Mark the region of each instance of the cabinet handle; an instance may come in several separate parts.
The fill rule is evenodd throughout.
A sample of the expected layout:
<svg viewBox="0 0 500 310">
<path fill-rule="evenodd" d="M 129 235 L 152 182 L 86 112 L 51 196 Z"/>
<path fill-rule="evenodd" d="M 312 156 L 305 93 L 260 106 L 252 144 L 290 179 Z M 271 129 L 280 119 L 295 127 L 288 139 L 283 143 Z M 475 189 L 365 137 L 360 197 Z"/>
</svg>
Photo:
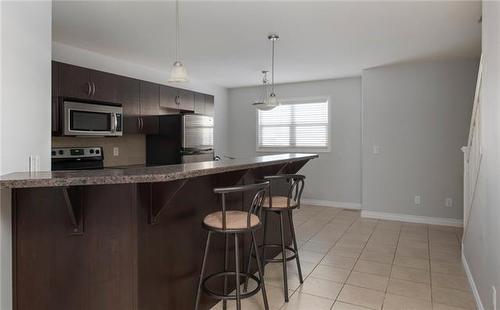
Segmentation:
<svg viewBox="0 0 500 310">
<path fill-rule="evenodd" d="M 87 94 L 90 98 L 92 91 L 92 87 L 90 82 L 87 82 Z"/>
<path fill-rule="evenodd" d="M 137 117 L 137 128 L 140 132 L 141 126 L 141 118 L 139 117 Z"/>
<path fill-rule="evenodd" d="M 142 117 L 140 118 L 141 122 L 141 132 L 143 130 L 144 126 L 143 118 Z"/>
<path fill-rule="evenodd" d="M 175 104 L 180 105 L 180 99 L 179 101 L 180 97 L 178 96 L 179 95 L 175 96 Z"/>
<path fill-rule="evenodd" d="M 95 95 L 96 87 L 94 82 L 92 82 L 93 87 L 92 96 L 94 96 Z"/>
</svg>

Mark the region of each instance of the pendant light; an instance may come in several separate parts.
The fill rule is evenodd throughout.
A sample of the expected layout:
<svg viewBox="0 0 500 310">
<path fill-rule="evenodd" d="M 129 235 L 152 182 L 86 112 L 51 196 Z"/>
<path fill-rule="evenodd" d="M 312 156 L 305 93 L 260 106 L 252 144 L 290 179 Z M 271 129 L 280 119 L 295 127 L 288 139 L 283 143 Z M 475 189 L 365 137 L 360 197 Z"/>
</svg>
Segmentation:
<svg viewBox="0 0 500 310">
<path fill-rule="evenodd" d="M 179 4 L 179 0 L 176 0 L 176 59 L 171 70 L 169 82 L 188 82 L 189 78 L 186 69 L 179 59 L 180 51 L 180 27 Z"/>
<path fill-rule="evenodd" d="M 272 42 L 272 57 L 271 80 L 271 92 L 267 96 L 267 82 L 264 86 L 266 92 L 266 96 L 263 102 L 258 103 L 254 103 L 255 107 L 260 110 L 270 110 L 280 105 L 280 104 L 275 93 L 275 43 L 280 37 L 276 34 L 272 34 L 267 37 Z M 266 81 L 267 79 L 265 75 Z"/>
<path fill-rule="evenodd" d="M 255 102 L 253 104 L 255 107 L 261 110 L 270 110 L 274 108 L 274 106 L 271 106 L 267 105 L 267 103 L 269 96 L 269 81 L 267 77 L 267 75 L 268 71 L 264 70 L 262 72 L 263 76 L 262 83 L 263 84 L 261 97 Z"/>
</svg>

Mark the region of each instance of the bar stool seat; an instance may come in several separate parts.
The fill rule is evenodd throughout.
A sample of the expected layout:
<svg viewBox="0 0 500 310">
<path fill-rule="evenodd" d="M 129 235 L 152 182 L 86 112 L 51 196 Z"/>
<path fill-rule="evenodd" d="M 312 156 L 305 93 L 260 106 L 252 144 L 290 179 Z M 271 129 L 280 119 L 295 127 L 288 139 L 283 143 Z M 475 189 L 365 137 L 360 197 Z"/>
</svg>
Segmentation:
<svg viewBox="0 0 500 310">
<path fill-rule="evenodd" d="M 253 214 L 250 214 L 250 224 L 248 227 L 248 217 L 249 213 L 244 211 L 226 211 L 226 230 L 238 229 L 239 230 L 249 228 L 247 229 L 252 229 L 260 227 L 260 222 L 259 217 Z M 209 214 L 204 218 L 203 223 L 207 226 L 211 228 L 219 229 L 223 229 L 223 215 L 222 211 L 218 211 Z"/>
<path fill-rule="evenodd" d="M 290 205 L 288 205 L 288 197 L 282 196 L 272 196 L 271 198 L 272 204 L 272 208 L 282 209 L 289 208 L 296 208 L 298 205 L 296 201 L 290 201 Z M 271 208 L 269 201 L 269 197 L 267 195 L 264 199 L 263 206 L 265 208 Z"/>
<path fill-rule="evenodd" d="M 202 227 L 208 231 L 202 262 L 195 302 L 195 310 L 199 309 L 201 295 L 203 292 L 210 296 L 223 302 L 222 309 L 227 310 L 227 300 L 236 300 L 236 310 L 241 310 L 241 300 L 252 296 L 261 291 L 265 310 L 269 310 L 263 274 L 263 270 L 260 257 L 256 257 L 258 277 L 249 272 L 240 272 L 240 252 L 242 247 L 239 241 L 246 234 L 251 235 L 250 247 L 258 254 L 258 247 L 255 235 L 256 230 L 261 227 L 261 222 L 259 219 L 262 209 L 262 204 L 266 190 L 269 185 L 268 181 L 253 184 L 220 188 L 215 188 L 214 193 L 221 195 L 221 211 L 213 212 L 205 216 L 203 220 Z M 224 254 L 224 267 L 223 271 L 212 273 L 205 276 L 209 248 L 211 239 L 213 234 L 224 235 L 225 239 Z M 240 196 L 245 193 L 254 195 L 251 203 L 247 211 L 231 210 L 226 210 L 226 196 L 230 194 Z M 234 238 L 234 271 L 229 269 L 229 246 L 228 239 L 231 234 Z M 246 284 L 250 278 L 256 285 L 254 289 L 249 292 L 246 288 L 242 293 L 240 284 L 243 279 Z M 229 293 L 229 278 L 234 278 L 234 293 Z M 223 282 L 222 293 L 212 286 L 218 282 Z M 248 258 L 251 259 L 251 252 Z"/>
</svg>

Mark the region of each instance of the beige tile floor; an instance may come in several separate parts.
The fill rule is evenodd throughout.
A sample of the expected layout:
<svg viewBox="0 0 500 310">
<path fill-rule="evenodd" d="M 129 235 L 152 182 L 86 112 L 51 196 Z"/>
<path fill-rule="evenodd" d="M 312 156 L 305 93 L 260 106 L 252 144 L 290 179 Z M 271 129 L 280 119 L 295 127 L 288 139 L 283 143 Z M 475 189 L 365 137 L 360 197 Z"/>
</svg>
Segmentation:
<svg viewBox="0 0 500 310">
<path fill-rule="evenodd" d="M 458 228 L 369 219 L 360 218 L 360 212 L 329 207 L 305 206 L 294 212 L 294 218 L 304 279 L 304 283 L 300 285 L 294 261 L 288 263 L 290 301 L 285 305 L 282 290 L 282 268 L 280 264 L 267 264 L 265 280 L 270 309 L 308 309 L 359 310 L 373 309 L 396 310 L 452 310 L 475 309 L 474 299 L 470 291 L 461 262 L 460 240 L 462 231 Z M 263 308 L 261 293 L 242 301 L 242 308 L 250 310 Z M 235 302 L 231 300 L 228 304 L 228 309 L 235 309 Z M 222 309 L 220 302 L 213 309 Z"/>
</svg>

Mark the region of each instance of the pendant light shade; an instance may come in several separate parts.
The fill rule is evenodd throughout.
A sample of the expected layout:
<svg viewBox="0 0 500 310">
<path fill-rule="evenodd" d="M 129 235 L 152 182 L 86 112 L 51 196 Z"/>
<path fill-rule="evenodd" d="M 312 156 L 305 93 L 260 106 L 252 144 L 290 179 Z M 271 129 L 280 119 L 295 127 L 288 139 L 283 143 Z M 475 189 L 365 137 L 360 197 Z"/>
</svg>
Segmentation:
<svg viewBox="0 0 500 310">
<path fill-rule="evenodd" d="M 187 82 L 190 80 L 189 79 L 186 68 L 184 66 L 180 61 L 176 61 L 173 65 L 172 69 L 171 70 L 169 82 Z"/>
<path fill-rule="evenodd" d="M 271 110 L 280 105 L 279 101 L 277 98 L 275 91 L 274 75 L 275 71 L 274 69 L 275 49 L 275 43 L 280 37 L 276 34 L 272 34 L 267 37 L 272 43 L 272 66 L 271 77 L 272 75 L 271 82 L 271 90 L 269 93 L 268 86 L 269 84 L 267 80 L 267 71 L 262 71 L 264 74 L 263 85 L 264 83 L 264 95 L 263 99 L 253 104 L 257 109 L 265 111 Z"/>
<path fill-rule="evenodd" d="M 185 67 L 179 59 L 180 51 L 180 27 L 179 4 L 179 0 L 176 0 L 176 56 L 176 60 L 173 65 L 168 82 L 188 82 L 189 78 Z"/>
</svg>

